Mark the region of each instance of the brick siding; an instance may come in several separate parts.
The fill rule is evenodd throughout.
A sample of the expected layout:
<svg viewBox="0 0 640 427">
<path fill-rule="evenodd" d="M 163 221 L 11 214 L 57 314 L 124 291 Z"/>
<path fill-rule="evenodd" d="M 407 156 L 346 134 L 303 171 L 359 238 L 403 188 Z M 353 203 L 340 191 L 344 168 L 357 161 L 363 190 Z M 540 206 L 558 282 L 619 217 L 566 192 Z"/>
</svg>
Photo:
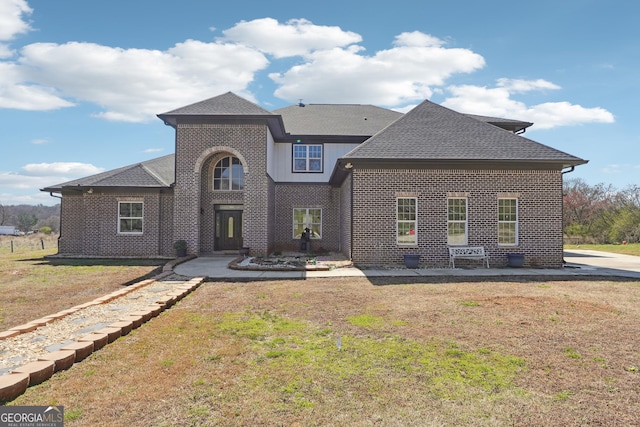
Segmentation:
<svg viewBox="0 0 640 427">
<path fill-rule="evenodd" d="M 187 240 L 188 253 L 203 254 L 212 252 L 215 221 L 214 204 L 243 204 L 243 215 L 244 246 L 249 246 L 253 252 L 267 253 L 270 245 L 268 228 L 269 222 L 269 179 L 266 172 L 266 155 L 267 127 L 264 123 L 248 121 L 208 124 L 187 121 L 178 125 L 176 141 L 176 176 L 174 210 L 174 238 Z M 245 169 L 244 184 L 244 192 L 214 192 L 211 188 L 211 164 L 224 155 L 236 156 L 241 160 Z"/>
<path fill-rule="evenodd" d="M 311 239 L 311 251 L 326 251 L 341 252 L 341 245 L 340 190 L 325 184 L 275 184 L 275 213 L 272 225 L 274 232 L 274 249 L 281 251 L 300 250 L 300 239 L 293 239 L 293 208 L 322 208 L 322 239 Z"/>
<path fill-rule="evenodd" d="M 448 265 L 447 238 L 447 197 L 464 196 L 468 201 L 468 245 L 484 246 L 491 256 L 490 263 L 495 266 L 506 265 L 508 252 L 524 253 L 527 266 L 560 267 L 562 262 L 562 174 L 558 171 L 524 170 L 479 170 L 353 169 L 351 175 L 338 188 L 325 184 L 276 183 L 268 176 L 266 159 L 269 136 L 267 125 L 262 121 L 218 121 L 214 123 L 200 123 L 191 118 L 182 118 L 176 129 L 176 182 L 173 188 L 124 191 L 64 192 L 61 209 L 61 233 L 59 248 L 60 254 L 94 256 L 174 256 L 173 243 L 180 238 L 187 241 L 189 253 L 203 255 L 214 252 L 215 205 L 243 205 L 243 245 L 251 248 L 251 254 L 298 249 L 301 243 L 292 236 L 294 208 L 322 208 L 322 239 L 312 241 L 312 248 L 345 253 L 360 265 L 400 265 L 404 253 L 420 253 L 422 267 L 444 267 Z M 418 241 L 416 247 L 401 247 L 396 242 L 396 198 L 410 195 L 418 198 Z M 497 242 L 497 198 L 506 195 L 518 198 L 519 244 L 515 247 L 499 246 Z M 212 191 L 213 167 L 220 158 L 228 155 L 239 157 L 245 170 L 243 191 Z M 144 201 L 144 233 L 140 235 L 125 235 L 117 233 L 118 201 Z"/>
<path fill-rule="evenodd" d="M 351 193 L 352 189 L 352 175 L 349 175 L 340 188 L 340 241 L 341 239 L 340 252 L 342 253 L 349 259 L 351 259 L 352 253 L 351 241 L 352 223 L 352 197 Z"/>
<path fill-rule="evenodd" d="M 173 198 L 171 189 L 162 190 L 151 189 L 131 192 L 121 191 L 97 190 L 90 193 L 64 192 L 62 202 L 61 236 L 59 242 L 59 254 L 72 255 L 117 257 L 144 257 L 169 256 L 173 255 L 172 242 L 172 211 Z M 118 205 L 119 201 L 130 201 L 143 202 L 144 209 L 143 218 L 143 233 L 130 235 L 118 233 Z"/>
<path fill-rule="evenodd" d="M 504 266 L 507 262 L 507 254 L 515 252 L 524 254 L 526 264 L 531 266 L 558 267 L 562 266 L 562 176 L 559 171 L 443 170 L 353 169 L 353 218 L 352 257 L 354 262 L 364 265 L 400 264 L 404 253 L 421 253 L 421 266 L 430 267 L 444 267 L 448 265 L 447 235 L 447 198 L 452 195 L 466 194 L 468 199 L 468 246 L 483 246 L 490 254 L 490 263 L 495 266 Z M 418 202 L 418 246 L 409 248 L 400 246 L 396 243 L 396 197 L 405 194 L 417 195 Z M 505 193 L 518 196 L 519 210 L 519 243 L 517 247 L 497 246 L 497 198 Z"/>
</svg>

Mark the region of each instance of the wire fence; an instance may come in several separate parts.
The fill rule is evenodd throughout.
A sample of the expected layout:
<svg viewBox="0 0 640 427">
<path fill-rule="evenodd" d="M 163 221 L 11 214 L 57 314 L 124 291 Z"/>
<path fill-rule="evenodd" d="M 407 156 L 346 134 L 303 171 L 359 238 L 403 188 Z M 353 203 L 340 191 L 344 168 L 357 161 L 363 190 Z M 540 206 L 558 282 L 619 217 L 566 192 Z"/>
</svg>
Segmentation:
<svg viewBox="0 0 640 427">
<path fill-rule="evenodd" d="M 0 254 L 7 254 L 24 253 L 28 252 L 57 250 L 58 244 L 57 235 L 53 235 L 35 234 L 36 235 L 22 236 L 0 236 Z"/>
</svg>

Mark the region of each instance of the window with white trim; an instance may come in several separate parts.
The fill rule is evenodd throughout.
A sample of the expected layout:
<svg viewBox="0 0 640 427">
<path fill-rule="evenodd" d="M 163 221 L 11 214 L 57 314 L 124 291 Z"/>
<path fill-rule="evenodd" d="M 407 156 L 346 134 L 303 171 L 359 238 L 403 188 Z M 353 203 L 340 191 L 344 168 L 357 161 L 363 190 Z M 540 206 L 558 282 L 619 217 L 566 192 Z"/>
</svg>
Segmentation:
<svg viewBox="0 0 640 427">
<path fill-rule="evenodd" d="M 400 245 L 417 245 L 417 198 L 413 197 L 399 197 L 397 200 L 397 243 Z"/>
<path fill-rule="evenodd" d="M 143 234 L 143 202 L 118 202 L 118 234 Z"/>
<path fill-rule="evenodd" d="M 498 245 L 513 246 L 518 245 L 518 199 L 514 198 L 498 198 Z"/>
<path fill-rule="evenodd" d="M 292 163 L 293 172 L 302 172 L 319 173 L 323 172 L 323 145 L 293 144 L 293 165 Z"/>
<path fill-rule="evenodd" d="M 467 200 L 466 198 L 448 198 L 447 202 L 448 206 L 447 227 L 447 242 L 449 246 L 462 245 L 466 245 L 468 240 Z"/>
<path fill-rule="evenodd" d="M 213 189 L 217 191 L 243 190 L 244 186 L 244 170 L 239 158 L 232 156 L 228 156 L 219 160 L 216 164 L 213 171 Z"/>
<path fill-rule="evenodd" d="M 310 232 L 310 238 L 315 239 L 320 239 L 322 236 L 322 209 L 318 208 L 293 208 L 293 238 L 300 239 L 306 228 L 309 228 Z"/>
</svg>

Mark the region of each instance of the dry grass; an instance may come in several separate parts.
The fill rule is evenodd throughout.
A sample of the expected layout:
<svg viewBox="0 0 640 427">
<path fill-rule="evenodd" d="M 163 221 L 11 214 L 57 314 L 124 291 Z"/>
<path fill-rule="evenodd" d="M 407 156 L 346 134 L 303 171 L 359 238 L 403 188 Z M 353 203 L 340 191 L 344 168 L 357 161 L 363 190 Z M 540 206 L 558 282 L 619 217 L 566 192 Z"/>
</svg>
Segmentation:
<svg viewBox="0 0 640 427">
<path fill-rule="evenodd" d="M 31 389 L 10 404 L 25 405 L 65 405 L 66 425 L 140 426 L 215 425 L 537 425 L 638 425 L 640 351 L 636 343 L 640 310 L 640 283 L 636 281 L 587 281 L 430 283 L 349 278 L 241 283 L 208 283 L 162 315 L 48 381 Z"/>
<path fill-rule="evenodd" d="M 109 293 L 156 271 L 163 262 L 156 260 L 112 260 L 44 259 L 45 256 L 57 253 L 56 236 L 44 236 L 37 235 L 17 237 L 0 236 L 0 332 L 38 318 L 91 300 Z M 14 241 L 14 253 L 10 249 L 10 241 Z M 44 239 L 44 251 L 40 238 Z"/>
</svg>

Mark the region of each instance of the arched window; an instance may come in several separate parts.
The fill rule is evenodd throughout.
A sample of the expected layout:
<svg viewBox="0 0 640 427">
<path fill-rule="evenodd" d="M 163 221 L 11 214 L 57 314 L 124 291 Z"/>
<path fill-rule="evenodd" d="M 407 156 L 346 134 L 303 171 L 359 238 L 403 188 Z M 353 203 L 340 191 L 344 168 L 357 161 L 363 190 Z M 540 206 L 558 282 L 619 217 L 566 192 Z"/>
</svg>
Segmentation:
<svg viewBox="0 0 640 427">
<path fill-rule="evenodd" d="M 243 167 L 239 159 L 232 156 L 221 158 L 214 167 L 213 176 L 213 186 L 214 190 L 243 190 L 244 186 L 244 174 Z"/>
</svg>

